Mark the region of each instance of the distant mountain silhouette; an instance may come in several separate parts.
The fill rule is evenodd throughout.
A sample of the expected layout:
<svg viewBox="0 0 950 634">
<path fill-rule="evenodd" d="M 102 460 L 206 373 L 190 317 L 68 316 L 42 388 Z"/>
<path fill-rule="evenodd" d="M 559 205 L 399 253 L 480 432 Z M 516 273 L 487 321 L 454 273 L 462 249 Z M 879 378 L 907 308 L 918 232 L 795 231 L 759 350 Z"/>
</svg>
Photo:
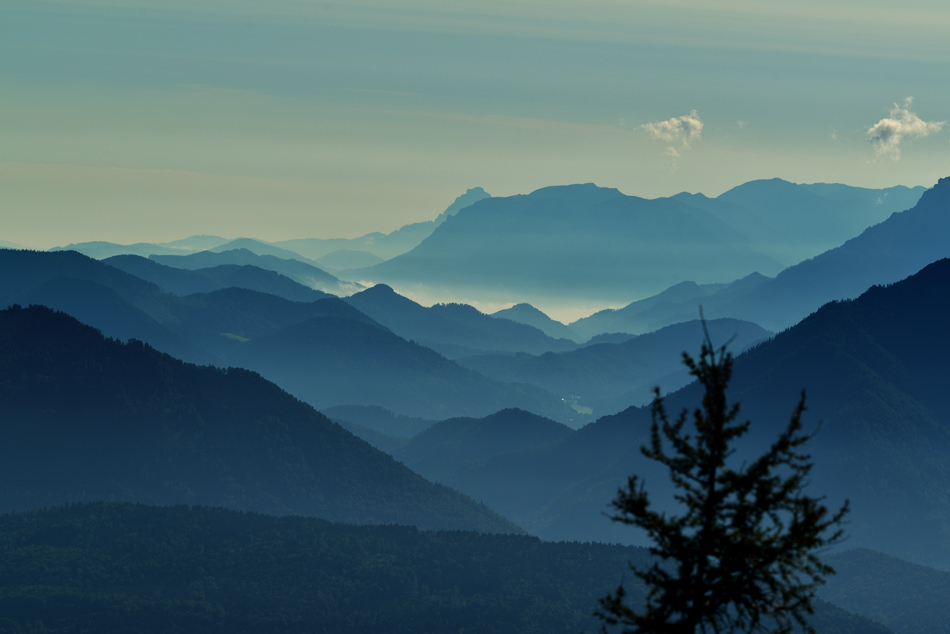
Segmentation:
<svg viewBox="0 0 950 634">
<path fill-rule="evenodd" d="M 691 381 L 681 362 L 680 352 L 698 347 L 703 337 L 702 324 L 694 319 L 619 343 L 606 343 L 587 346 L 574 351 L 559 353 L 550 352 L 540 355 L 486 355 L 460 359 L 459 364 L 502 381 L 537 385 L 577 405 L 591 408 L 595 417 L 615 413 L 632 406 L 651 402 L 653 387 L 659 385 L 665 393 L 678 389 Z M 709 332 L 716 340 L 725 341 L 736 335 L 732 349 L 738 352 L 765 339 L 773 334 L 752 323 L 729 319 L 708 321 Z"/>
<path fill-rule="evenodd" d="M 729 284 L 716 284 L 700 285 L 693 282 L 683 282 L 673 286 L 658 294 L 632 303 L 620 309 L 606 309 L 571 323 L 569 327 L 584 338 L 592 338 L 605 333 L 618 333 L 641 334 L 654 331 L 667 326 L 692 320 L 698 315 L 700 306 L 707 308 L 707 314 L 722 316 L 709 309 L 710 305 L 716 307 L 745 297 L 757 287 L 771 280 L 756 272 Z"/>
<path fill-rule="evenodd" d="M 194 293 L 204 293 L 231 287 L 244 288 L 272 294 L 291 301 L 308 302 L 328 297 L 332 295 L 302 285 L 276 272 L 249 265 L 221 265 L 204 269 L 190 270 L 171 267 L 143 257 L 131 255 L 122 255 L 104 259 L 105 263 L 153 283 L 166 292 L 178 295 L 188 295 Z"/>
<path fill-rule="evenodd" d="M 635 294 L 648 295 L 687 278 L 706 283 L 736 278 L 754 271 L 774 272 L 782 268 L 777 262 L 751 249 L 747 237 L 709 213 L 670 199 L 646 200 L 590 184 L 543 188 L 529 195 L 482 199 L 447 220 L 412 251 L 375 266 L 353 272 L 361 278 L 393 285 L 407 284 L 438 290 L 454 290 L 493 301 L 522 300 L 534 297 L 567 296 L 576 301 L 612 301 Z"/>
<path fill-rule="evenodd" d="M 95 259 L 103 259 L 119 255 L 137 255 L 141 257 L 147 257 L 154 254 L 179 255 L 210 249 L 228 242 L 228 239 L 215 236 L 198 235 L 166 243 L 137 243 L 129 245 L 124 245 L 103 241 L 98 241 L 70 244 L 64 247 L 55 247 L 49 251 L 73 250 Z"/>
<path fill-rule="evenodd" d="M 776 179 L 750 181 L 713 198 L 708 198 L 700 194 L 679 194 L 673 198 L 700 209 L 704 209 L 742 232 L 752 240 L 753 248 L 787 265 L 792 265 L 830 249 L 861 233 L 866 228 L 883 221 L 893 213 L 913 207 L 924 191 L 923 187 L 910 188 L 901 186 L 877 190 L 860 188 L 837 184 L 800 185 Z"/>
<path fill-rule="evenodd" d="M 950 340 L 945 335 L 944 315 L 950 313 L 950 260 L 941 260 L 906 280 L 887 287 L 874 287 L 854 301 L 829 303 L 802 322 L 737 358 L 730 397 L 742 403 L 742 417 L 753 421 L 752 433 L 742 451 L 759 450 L 785 425 L 802 388 L 809 392 L 805 426 L 813 429 L 822 420 L 822 429 L 807 447 L 816 464 L 808 491 L 828 495 L 829 505 L 850 497 L 853 509 L 848 527 L 849 546 L 872 548 L 916 562 L 939 566 L 950 565 L 950 505 L 944 492 L 950 473 L 950 406 L 945 395 L 950 373 L 945 359 L 950 358 Z M 507 515 L 531 531 L 549 539 L 632 539 L 630 531 L 598 516 L 629 474 L 640 473 L 657 502 L 670 492 L 666 472 L 641 456 L 638 448 L 647 441 L 650 421 L 649 408 L 632 408 L 616 415 L 604 417 L 546 448 L 495 456 L 481 465 L 473 465 L 460 489 L 498 509 L 510 509 L 512 500 L 530 500 L 516 513 L 507 510 Z M 698 404 L 701 396 L 695 383 L 667 397 L 667 409 L 673 413 Z"/>
<path fill-rule="evenodd" d="M 4 441 L 0 447 L 0 509 L 19 510 L 64 503 L 106 499 L 164 504 L 205 504 L 277 514 L 300 514 L 358 523 L 405 523 L 430 528 L 456 528 L 509 532 L 518 529 L 488 509 L 448 489 L 431 484 L 252 372 L 236 369 L 223 370 L 186 364 L 137 342 L 126 344 L 106 339 L 97 331 L 66 315 L 41 307 L 0 310 L 0 406 L 3 410 Z"/>
<path fill-rule="evenodd" d="M 387 285 L 379 284 L 371 288 L 346 298 L 345 301 L 402 337 L 416 341 L 450 358 L 457 358 L 489 351 L 522 352 L 540 353 L 551 350 L 570 350 L 578 347 L 572 341 L 552 339 L 537 328 L 484 314 L 471 306 L 459 304 L 438 304 L 428 308 L 400 295 Z"/>
<path fill-rule="evenodd" d="M 584 336 L 620 330 L 637 333 L 682 321 L 686 315 L 694 315 L 701 303 L 708 317 L 728 317 L 749 320 L 775 331 L 790 327 L 827 302 L 856 297 L 873 285 L 892 283 L 917 272 L 930 263 L 950 255 L 950 178 L 945 178 L 924 193 L 913 208 L 891 215 L 887 220 L 869 228 L 856 237 L 837 247 L 782 271 L 773 279 L 753 276 L 722 286 L 685 283 L 672 287 L 657 295 L 631 304 L 622 309 L 603 311 L 569 325 Z"/>
<path fill-rule="evenodd" d="M 154 255 L 149 258 L 163 265 L 181 269 L 194 270 L 210 268 L 222 265 L 249 265 L 279 273 L 309 288 L 335 295 L 345 295 L 361 290 L 360 285 L 342 281 L 319 268 L 298 259 L 282 259 L 273 255 L 258 255 L 247 249 L 243 248 L 219 252 L 205 251 L 184 256 Z"/>
<path fill-rule="evenodd" d="M 509 308 L 498 311 L 492 314 L 493 317 L 502 318 L 537 328 L 554 339 L 566 339 L 579 342 L 582 338 L 568 326 L 551 318 L 540 310 L 526 303 L 520 303 Z"/>
<path fill-rule="evenodd" d="M 384 260 L 403 254 L 415 247 L 432 233 L 436 227 L 448 217 L 479 200 L 491 197 L 482 188 L 476 187 L 459 196 L 447 209 L 434 220 L 408 224 L 389 234 L 374 232 L 356 239 L 328 239 L 312 238 L 287 240 L 275 243 L 275 245 L 291 250 L 314 260 L 322 258 L 336 251 L 343 250 L 362 251 Z"/>
</svg>

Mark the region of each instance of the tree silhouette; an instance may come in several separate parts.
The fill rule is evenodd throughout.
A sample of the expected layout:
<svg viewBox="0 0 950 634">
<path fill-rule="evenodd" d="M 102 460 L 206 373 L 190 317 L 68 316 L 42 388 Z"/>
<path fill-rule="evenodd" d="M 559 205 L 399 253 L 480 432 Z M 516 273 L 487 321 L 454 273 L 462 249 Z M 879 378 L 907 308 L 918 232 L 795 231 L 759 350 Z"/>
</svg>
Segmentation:
<svg viewBox="0 0 950 634">
<path fill-rule="evenodd" d="M 701 406 L 692 412 L 695 434 L 684 430 L 690 412 L 686 409 L 671 423 L 657 387 L 652 407 L 653 422 L 649 447 L 641 447 L 642 454 L 667 466 L 684 513 L 674 517 L 651 510 L 646 490 L 637 475 L 631 476 L 612 503 L 616 511 L 610 519 L 645 529 L 653 542 L 654 563 L 646 569 L 631 568 L 649 589 L 644 607 L 638 611 L 626 604 L 623 585 L 600 600 L 601 609 L 596 612 L 608 625 L 620 625 L 625 633 L 681 634 L 766 631 L 785 634 L 797 625 L 813 633 L 805 617 L 814 612 L 812 601 L 816 589 L 834 569 L 821 562 L 816 552 L 842 539 L 841 522 L 849 507 L 847 502 L 832 516 L 821 500 L 803 494 L 807 475 L 813 466 L 801 447 L 814 435 L 802 432 L 801 416 L 806 407 L 804 391 L 786 428 L 766 452 L 750 464 L 734 469 L 726 464 L 734 450 L 729 445 L 749 430 L 750 422 L 736 423 L 740 404 L 727 404 L 726 391 L 734 361 L 724 345 L 716 352 L 707 331 L 698 362 L 684 352 L 684 363 L 705 390 Z"/>
</svg>

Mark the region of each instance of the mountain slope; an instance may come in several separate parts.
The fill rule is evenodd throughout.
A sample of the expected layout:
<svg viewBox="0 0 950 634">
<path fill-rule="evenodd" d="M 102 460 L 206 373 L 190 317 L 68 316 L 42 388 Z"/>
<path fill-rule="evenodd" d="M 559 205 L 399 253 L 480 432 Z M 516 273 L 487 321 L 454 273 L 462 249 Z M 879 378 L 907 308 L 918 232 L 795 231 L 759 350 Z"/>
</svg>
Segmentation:
<svg viewBox="0 0 950 634">
<path fill-rule="evenodd" d="M 278 514 L 302 514 L 358 523 L 405 523 L 428 527 L 510 531 L 516 528 L 495 514 L 451 490 L 431 484 L 252 372 L 238 369 L 223 370 L 186 364 L 138 343 L 125 344 L 103 338 L 100 333 L 66 315 L 41 307 L 0 310 L 0 407 L 4 409 L 0 491 L 0 508 L 11 510 L 71 502 L 108 499 L 166 504 L 207 504 Z"/>
</svg>

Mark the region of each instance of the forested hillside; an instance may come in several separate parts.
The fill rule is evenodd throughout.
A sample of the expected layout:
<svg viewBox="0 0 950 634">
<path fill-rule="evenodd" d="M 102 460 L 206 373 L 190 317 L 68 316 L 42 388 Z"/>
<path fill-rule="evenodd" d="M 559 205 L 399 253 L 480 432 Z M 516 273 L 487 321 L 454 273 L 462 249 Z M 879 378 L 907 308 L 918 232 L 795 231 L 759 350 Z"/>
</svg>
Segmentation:
<svg viewBox="0 0 950 634">
<path fill-rule="evenodd" d="M 276 518 L 201 507 L 160 508 L 117 504 L 67 506 L 0 517 L 0 626 L 26 632 L 126 632 L 341 633 L 443 634 L 447 632 L 484 632 L 500 634 L 574 634 L 600 627 L 591 614 L 599 599 L 623 577 L 633 602 L 643 597 L 642 590 L 628 572 L 628 561 L 643 565 L 649 553 L 644 549 L 599 544 L 543 542 L 532 537 L 461 532 L 425 532 L 402 526 L 356 527 L 297 517 Z M 889 634 L 887 629 L 821 602 L 814 623 L 819 634 Z"/>
<path fill-rule="evenodd" d="M 281 514 L 292 513 L 358 523 L 405 523 L 430 528 L 458 528 L 507 532 L 520 530 L 489 509 L 447 488 L 430 483 L 253 372 L 232 368 L 227 370 L 186 364 L 138 342 L 119 343 L 63 314 L 39 307 L 0 310 L 0 403 L 4 441 L 0 446 L 0 509 L 22 510 L 67 502 L 111 500 L 164 504 L 195 503 Z"/>
</svg>

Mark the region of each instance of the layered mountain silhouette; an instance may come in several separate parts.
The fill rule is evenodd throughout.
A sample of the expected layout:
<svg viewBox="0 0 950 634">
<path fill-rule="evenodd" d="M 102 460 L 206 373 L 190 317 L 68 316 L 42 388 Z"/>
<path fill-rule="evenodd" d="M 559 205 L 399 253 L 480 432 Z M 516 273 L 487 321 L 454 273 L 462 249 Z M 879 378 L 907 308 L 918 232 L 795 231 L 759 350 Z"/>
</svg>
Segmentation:
<svg viewBox="0 0 950 634">
<path fill-rule="evenodd" d="M 273 295 L 235 287 L 181 297 L 162 292 L 157 286 L 75 252 L 0 251 L 0 299 L 3 303 L 40 304 L 68 312 L 113 337 L 140 340 L 187 361 L 220 366 L 243 366 L 259 371 L 314 406 L 377 405 L 402 413 L 436 420 L 461 415 L 482 416 L 506 407 L 521 407 L 566 422 L 575 421 L 575 411 L 540 387 L 507 385 L 461 367 L 429 349 L 403 339 L 343 301 L 331 298 L 310 302 L 293 302 Z"/>
<path fill-rule="evenodd" d="M 590 184 L 543 188 L 531 194 L 480 200 L 447 220 L 412 251 L 371 268 L 358 270 L 361 278 L 395 285 L 410 284 L 433 289 L 463 290 L 474 297 L 489 297 L 494 301 L 556 295 L 581 301 L 592 299 L 601 301 L 634 294 L 648 295 L 687 278 L 709 283 L 732 279 L 756 271 L 777 272 L 782 266 L 751 248 L 747 237 L 711 214 L 671 199 L 648 200 L 622 194 L 616 190 Z"/>
<path fill-rule="evenodd" d="M 0 311 L 0 403 L 4 411 L 0 490 L 0 509 L 15 510 L 100 499 L 168 504 L 204 504 L 276 514 L 300 514 L 356 523 L 402 523 L 428 527 L 510 532 L 519 530 L 490 510 L 446 488 L 429 483 L 253 372 L 237 369 L 223 370 L 186 364 L 138 342 L 120 343 L 66 315 L 43 307 L 14 307 Z"/>
<path fill-rule="evenodd" d="M 197 270 L 183 269 L 162 265 L 155 261 L 135 255 L 120 255 L 104 259 L 105 263 L 120 269 L 130 274 L 153 283 L 167 293 L 184 296 L 196 293 L 205 293 L 230 287 L 243 288 L 272 294 L 291 301 L 304 302 L 314 301 L 332 296 L 299 283 L 277 272 L 250 265 L 226 264 Z"/>
<path fill-rule="evenodd" d="M 600 332 L 631 332 L 636 334 L 681 321 L 688 315 L 695 315 L 701 303 L 709 317 L 729 317 L 749 320 L 776 331 L 793 325 L 828 301 L 856 297 L 873 285 L 892 283 L 914 273 L 933 261 L 950 256 L 950 180 L 946 177 L 924 193 L 914 207 L 891 215 L 884 221 L 867 229 L 854 238 L 837 247 L 782 271 L 773 279 L 751 276 L 723 286 L 682 283 L 650 298 L 633 303 L 622 309 L 603 311 L 569 325 L 583 336 L 592 336 Z"/>
<path fill-rule="evenodd" d="M 222 251 L 204 251 L 187 255 L 154 255 L 149 258 L 168 267 L 190 270 L 206 269 L 224 265 L 251 266 L 276 272 L 309 288 L 335 295 L 348 295 L 361 289 L 360 285 L 342 281 L 312 264 L 293 258 L 284 259 L 270 254 L 258 255 L 245 248 Z"/>
<path fill-rule="evenodd" d="M 399 294 L 385 284 L 378 285 L 346 298 L 345 301 L 402 337 L 421 343 L 452 359 L 490 351 L 541 353 L 552 350 L 572 350 L 577 346 L 571 340 L 553 339 L 537 328 L 509 320 L 487 315 L 468 305 L 458 304 L 438 304 L 431 307 L 425 307 Z"/>
<path fill-rule="evenodd" d="M 751 239 L 755 249 L 787 265 L 792 265 L 830 249 L 861 233 L 865 229 L 886 219 L 893 213 L 913 207 L 926 188 L 900 186 L 883 189 L 868 189 L 836 184 L 795 184 L 777 178 L 748 182 L 731 189 L 714 199 L 698 194 L 677 194 L 674 199 L 707 211 L 739 230 Z"/>
<path fill-rule="evenodd" d="M 945 398 L 950 348 L 943 317 L 950 308 L 950 260 L 940 260 L 905 280 L 887 287 L 874 287 L 855 300 L 829 303 L 797 325 L 737 358 L 729 397 L 742 403 L 742 417 L 752 420 L 752 432 L 735 459 L 739 462 L 771 441 L 784 426 L 803 388 L 808 392 L 805 426 L 822 428 L 808 446 L 816 465 L 810 476 L 809 494 L 826 495 L 830 506 L 851 498 L 848 546 L 872 548 L 916 562 L 946 567 L 950 561 L 950 506 L 943 491 L 950 472 L 950 406 Z M 454 480 L 460 489 L 492 506 L 537 534 L 554 539 L 631 539 L 630 531 L 599 516 L 629 474 L 641 474 L 659 509 L 670 492 L 666 473 L 641 455 L 638 448 L 648 440 L 650 409 L 632 408 L 616 415 L 605 417 L 546 447 L 493 456 L 480 464 L 470 463 Z M 694 383 L 667 397 L 667 408 L 672 413 L 699 405 L 701 393 Z"/>
<path fill-rule="evenodd" d="M 533 384 L 543 388 L 578 406 L 592 409 L 595 416 L 617 413 L 632 406 L 651 402 L 654 386 L 660 386 L 665 393 L 678 389 L 692 380 L 681 364 L 680 352 L 698 347 L 704 337 L 701 321 L 694 319 L 619 343 L 598 343 L 574 351 L 559 353 L 550 352 L 540 355 L 485 355 L 460 359 L 460 364 L 502 381 Z M 715 340 L 726 341 L 733 337 L 732 349 L 738 352 L 765 339 L 773 334 L 750 322 L 728 319 L 720 319 L 707 322 L 708 331 Z"/>
<path fill-rule="evenodd" d="M 551 318 L 542 311 L 527 303 L 520 303 L 509 308 L 494 312 L 492 316 L 506 319 L 535 327 L 554 339 L 566 339 L 580 342 L 582 338 L 578 333 L 568 326 Z"/>
</svg>

